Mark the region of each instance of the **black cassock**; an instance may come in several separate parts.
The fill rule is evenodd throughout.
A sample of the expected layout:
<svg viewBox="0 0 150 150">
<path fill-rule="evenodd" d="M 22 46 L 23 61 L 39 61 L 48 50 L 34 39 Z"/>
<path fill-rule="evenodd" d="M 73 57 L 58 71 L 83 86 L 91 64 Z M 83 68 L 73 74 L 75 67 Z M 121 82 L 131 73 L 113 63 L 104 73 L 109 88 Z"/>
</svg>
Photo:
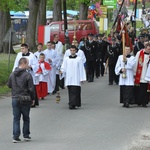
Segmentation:
<svg viewBox="0 0 150 150">
<path fill-rule="evenodd" d="M 144 105 L 148 104 L 149 100 L 149 93 L 147 92 L 148 86 L 148 84 L 146 83 L 140 83 L 140 85 L 139 86 L 135 86 L 134 88 L 135 98 L 135 103 L 139 105 L 142 105 L 140 104 Z"/>
<path fill-rule="evenodd" d="M 79 86 L 66 86 L 68 87 L 69 101 L 69 105 L 74 106 L 81 107 L 81 87 Z"/>
<path fill-rule="evenodd" d="M 120 88 L 120 103 L 126 103 L 131 104 L 135 104 L 134 97 L 134 86 L 121 85 Z"/>
</svg>

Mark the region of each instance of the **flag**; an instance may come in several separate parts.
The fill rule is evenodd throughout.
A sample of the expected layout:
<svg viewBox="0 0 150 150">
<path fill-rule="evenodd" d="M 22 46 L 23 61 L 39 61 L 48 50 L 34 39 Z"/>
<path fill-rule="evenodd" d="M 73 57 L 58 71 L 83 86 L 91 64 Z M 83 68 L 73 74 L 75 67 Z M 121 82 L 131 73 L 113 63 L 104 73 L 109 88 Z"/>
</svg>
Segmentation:
<svg viewBox="0 0 150 150">
<path fill-rule="evenodd" d="M 125 46 L 131 47 L 130 48 L 132 51 L 133 49 L 133 47 L 132 42 L 130 38 L 128 32 L 126 23 L 124 26 L 124 22 L 123 24 L 121 17 L 122 18 L 120 14 L 118 17 L 118 21 L 116 29 L 117 32 L 121 32 L 122 29 L 123 30 L 125 31 Z M 121 34 L 122 34 L 123 33 L 121 33 Z"/>
</svg>

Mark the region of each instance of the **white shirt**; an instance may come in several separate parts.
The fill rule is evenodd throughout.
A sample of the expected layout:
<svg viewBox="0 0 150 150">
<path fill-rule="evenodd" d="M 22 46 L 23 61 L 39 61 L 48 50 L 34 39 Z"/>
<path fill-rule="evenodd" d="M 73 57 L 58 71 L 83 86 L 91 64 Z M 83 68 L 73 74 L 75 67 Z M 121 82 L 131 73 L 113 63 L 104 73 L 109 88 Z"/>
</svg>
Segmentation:
<svg viewBox="0 0 150 150">
<path fill-rule="evenodd" d="M 79 49 L 77 53 L 75 54 L 78 56 L 82 59 L 83 65 L 86 61 L 86 58 L 84 52 L 83 51 Z M 64 58 L 65 58 L 71 55 L 70 49 L 66 50 L 65 55 L 64 53 Z"/>
<path fill-rule="evenodd" d="M 68 85 L 75 86 L 81 86 L 80 82 L 82 81 L 86 81 L 86 76 L 84 66 L 82 61 L 80 57 L 77 56 L 76 58 L 70 58 L 68 57 L 64 58 L 63 63 L 61 67 L 61 71 L 63 72 L 63 77 L 65 77 L 65 86 L 70 86 Z"/>
<path fill-rule="evenodd" d="M 115 68 L 115 71 L 116 75 L 120 75 L 119 80 L 119 85 L 134 85 L 134 69 L 136 61 L 135 62 L 135 58 L 136 57 L 132 56 L 129 58 L 127 58 L 127 62 L 126 65 L 123 61 L 123 55 L 120 55 L 118 58 Z M 126 78 L 123 78 L 121 73 L 120 72 L 122 68 L 125 68 L 126 70 Z"/>
</svg>

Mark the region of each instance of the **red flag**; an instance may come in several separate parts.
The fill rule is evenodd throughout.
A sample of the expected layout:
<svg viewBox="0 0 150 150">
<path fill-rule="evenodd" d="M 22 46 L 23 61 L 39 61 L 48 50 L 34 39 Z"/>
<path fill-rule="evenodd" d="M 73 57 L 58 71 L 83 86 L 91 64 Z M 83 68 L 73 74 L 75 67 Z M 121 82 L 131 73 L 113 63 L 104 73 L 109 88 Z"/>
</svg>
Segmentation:
<svg viewBox="0 0 150 150">
<path fill-rule="evenodd" d="M 121 30 L 121 15 L 118 15 L 118 21 L 116 29 L 116 31 L 120 32 Z"/>
<path fill-rule="evenodd" d="M 123 29 L 125 32 L 125 46 L 131 47 L 130 48 L 132 52 L 133 48 L 132 42 L 130 38 L 127 30 L 127 26 L 125 24 Z"/>
<path fill-rule="evenodd" d="M 131 47 L 130 48 L 132 51 L 133 49 L 133 47 L 132 42 L 129 36 L 126 25 L 125 26 L 123 22 L 122 24 L 122 20 L 120 19 L 122 19 L 121 15 L 118 15 L 118 21 L 116 29 L 116 31 L 120 32 L 122 30 L 126 31 L 125 32 L 125 46 Z M 121 34 L 122 34 L 122 33 L 121 32 Z"/>
</svg>

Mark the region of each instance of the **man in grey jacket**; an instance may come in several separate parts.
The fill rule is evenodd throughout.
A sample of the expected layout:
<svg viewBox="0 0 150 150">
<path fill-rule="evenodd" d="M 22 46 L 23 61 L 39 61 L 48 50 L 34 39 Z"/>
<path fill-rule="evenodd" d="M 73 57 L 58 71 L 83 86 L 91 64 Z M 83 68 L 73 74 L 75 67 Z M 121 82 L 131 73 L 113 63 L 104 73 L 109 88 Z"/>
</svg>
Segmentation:
<svg viewBox="0 0 150 150">
<path fill-rule="evenodd" d="M 8 81 L 8 87 L 11 88 L 12 92 L 12 100 L 13 118 L 13 143 L 17 143 L 21 141 L 19 137 L 20 135 L 20 123 L 21 113 L 23 116 L 23 134 L 24 140 L 28 141 L 31 140 L 31 137 L 29 136 L 30 132 L 30 118 L 29 116 L 31 104 L 25 105 L 20 105 L 19 98 L 19 96 L 28 95 L 26 96 L 31 96 L 31 98 L 33 101 L 35 97 L 33 96 L 35 95 L 34 90 L 35 92 L 34 87 L 33 80 L 31 74 L 26 71 L 27 68 L 28 70 L 28 59 L 26 58 L 21 58 L 19 61 L 19 67 L 16 68 L 11 74 Z M 33 102 L 34 104 L 34 101 Z"/>
</svg>

